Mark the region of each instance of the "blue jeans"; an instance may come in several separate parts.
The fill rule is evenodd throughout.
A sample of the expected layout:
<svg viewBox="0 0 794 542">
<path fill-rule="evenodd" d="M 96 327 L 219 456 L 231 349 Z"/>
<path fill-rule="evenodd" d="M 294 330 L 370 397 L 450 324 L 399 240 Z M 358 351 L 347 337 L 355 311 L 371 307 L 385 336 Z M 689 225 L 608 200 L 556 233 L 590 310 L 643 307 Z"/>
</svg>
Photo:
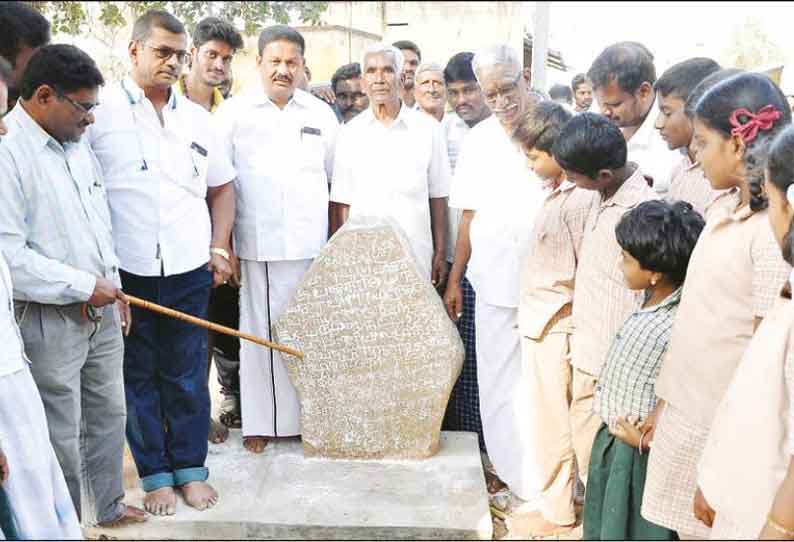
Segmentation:
<svg viewBox="0 0 794 542">
<path fill-rule="evenodd" d="M 190 482 L 207 480 L 208 472 L 204 465 L 208 448 L 207 439 L 211 406 L 207 383 L 207 331 L 199 327 L 133 306 L 131 334 L 125 340 L 124 375 L 127 406 L 127 438 L 144 490 L 148 492 L 167 486 L 180 486 Z M 206 318 L 212 275 L 204 266 L 182 274 L 163 277 L 144 277 L 121 271 L 123 289 L 127 293 L 200 318 Z"/>
</svg>

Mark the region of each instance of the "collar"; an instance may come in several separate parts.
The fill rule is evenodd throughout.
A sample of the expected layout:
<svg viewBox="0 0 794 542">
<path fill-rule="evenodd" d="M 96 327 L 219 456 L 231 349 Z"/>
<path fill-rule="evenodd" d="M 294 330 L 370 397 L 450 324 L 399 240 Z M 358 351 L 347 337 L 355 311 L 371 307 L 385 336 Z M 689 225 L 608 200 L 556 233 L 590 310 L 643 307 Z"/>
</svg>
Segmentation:
<svg viewBox="0 0 794 542">
<path fill-rule="evenodd" d="M 121 83 L 121 87 L 130 105 L 137 105 L 143 100 L 145 96 L 144 92 L 135 82 L 130 76 L 126 76 Z M 172 88 L 166 106 L 172 110 L 176 110 L 177 104 L 177 94 Z"/>
<path fill-rule="evenodd" d="M 186 74 L 182 74 L 175 85 L 171 88 L 178 94 L 190 100 L 191 99 L 188 94 L 186 83 Z M 210 112 L 214 114 L 220 105 L 224 100 L 223 95 L 217 87 L 213 87 L 213 90 L 211 100 Z"/>
<path fill-rule="evenodd" d="M 31 141 L 37 150 L 51 145 L 55 148 L 65 152 L 69 145 L 63 146 L 39 125 L 29 114 L 24 108 L 20 99 L 6 118 L 7 122 L 16 121 L 21 132 L 25 134 Z"/>
<path fill-rule="evenodd" d="M 546 189 L 546 200 L 549 200 L 561 194 L 569 192 L 576 188 L 576 184 L 572 182 L 565 178 L 557 187 L 551 190 Z"/>
<path fill-rule="evenodd" d="M 684 171 L 690 171 L 700 167 L 700 163 L 696 161 L 692 161 L 689 156 L 685 149 L 681 152 L 682 156 L 682 160 L 684 165 Z"/>
<path fill-rule="evenodd" d="M 415 120 L 418 114 L 425 114 L 405 105 L 403 101 L 400 104 L 400 109 L 397 116 L 390 126 L 390 128 L 400 124 L 400 123 L 406 127 L 410 127 Z M 371 107 L 360 114 L 364 121 L 369 123 L 380 122 L 375 116 Z"/>
<path fill-rule="evenodd" d="M 252 104 L 256 106 L 271 106 L 275 108 L 279 108 L 269 97 L 260 82 L 260 84 L 256 86 L 249 96 Z M 301 107 L 306 108 L 310 107 L 312 95 L 305 91 L 296 88 L 293 93 L 292 97 L 288 101 L 285 108 L 290 106 L 291 104 L 295 104 Z"/>
<path fill-rule="evenodd" d="M 638 145 L 648 147 L 652 145 L 655 137 L 659 137 L 655 125 L 655 115 L 653 115 L 653 103 L 650 109 L 638 130 L 637 130 L 627 142 L 628 146 L 633 146 Z"/>
<path fill-rule="evenodd" d="M 669 295 L 661 302 L 651 307 L 643 307 L 637 310 L 638 313 L 647 313 L 654 312 L 667 307 L 678 304 L 680 302 L 683 286 L 680 286 Z M 646 290 L 645 298 L 647 301 L 648 293 Z"/>
<path fill-rule="evenodd" d="M 648 186 L 640 169 L 633 161 L 626 164 L 633 164 L 636 169 L 624 182 L 614 195 L 610 198 L 601 202 L 600 207 L 604 208 L 615 205 L 629 209 L 634 207 L 640 199 L 642 193 Z"/>
</svg>

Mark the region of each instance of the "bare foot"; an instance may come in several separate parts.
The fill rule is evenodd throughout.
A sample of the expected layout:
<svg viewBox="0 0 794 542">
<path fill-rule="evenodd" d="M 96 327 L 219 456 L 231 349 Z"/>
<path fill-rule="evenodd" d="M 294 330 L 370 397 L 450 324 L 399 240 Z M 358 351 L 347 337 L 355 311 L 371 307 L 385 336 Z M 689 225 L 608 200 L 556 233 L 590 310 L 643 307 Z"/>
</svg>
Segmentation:
<svg viewBox="0 0 794 542">
<path fill-rule="evenodd" d="M 215 444 L 219 444 L 225 442 L 228 436 L 229 432 L 228 428 L 224 425 L 212 418 L 210 418 L 208 440 Z"/>
<path fill-rule="evenodd" d="M 176 506 L 176 495 L 172 487 L 166 486 L 153 491 L 146 493 L 144 497 L 144 509 L 151 514 L 160 516 L 165 515 L 174 515 Z"/>
<path fill-rule="evenodd" d="M 511 533 L 523 537 L 525 536 L 529 538 L 557 536 L 570 532 L 576 527 L 575 521 L 568 525 L 560 525 L 546 520 L 539 511 L 531 511 L 533 512 L 515 513 L 509 518 L 509 529 Z"/>
<path fill-rule="evenodd" d="M 200 481 L 196 481 L 180 486 L 185 502 L 189 505 L 199 510 L 205 510 L 215 505 L 218 499 L 218 495 L 212 486 L 205 482 Z"/>
<path fill-rule="evenodd" d="M 266 437 L 258 436 L 250 436 L 248 437 L 244 437 L 243 440 L 244 447 L 250 452 L 259 454 L 263 452 L 267 444 L 268 439 Z"/>
</svg>

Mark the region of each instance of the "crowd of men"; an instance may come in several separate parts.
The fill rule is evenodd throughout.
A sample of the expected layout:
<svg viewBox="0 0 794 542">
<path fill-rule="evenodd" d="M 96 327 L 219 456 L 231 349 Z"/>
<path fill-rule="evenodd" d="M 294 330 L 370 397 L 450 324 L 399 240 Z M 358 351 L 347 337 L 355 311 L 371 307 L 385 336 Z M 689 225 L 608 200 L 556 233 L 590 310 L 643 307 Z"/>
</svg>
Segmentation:
<svg viewBox="0 0 794 542">
<path fill-rule="evenodd" d="M 339 67 L 329 88 L 310 88 L 304 37 L 289 25 L 268 26 L 258 35 L 257 83 L 233 93 L 231 65 L 244 40 L 231 23 L 211 17 L 199 22 L 190 38 L 182 22 L 164 10 L 149 10 L 135 21 L 128 49 L 131 70 L 121 81 L 107 82 L 93 60 L 76 46 L 50 43 L 50 23 L 25 2 L 0 4 L 0 109 L 9 111 L 0 124 L 0 333 L 7 346 L 0 360 L 0 532 L 8 538 L 80 538 L 80 522 L 112 527 L 175 513 L 179 493 L 187 505 L 203 511 L 222 499 L 209 482 L 208 442 L 223 443 L 230 428 L 241 428 L 246 450 L 264 454 L 271 439 L 300 436 L 300 402 L 279 353 L 130 306 L 128 294 L 271 339 L 270 330 L 329 237 L 354 215 L 391 217 L 407 237 L 419 274 L 436 287 L 464 342 L 465 360 L 442 426 L 478 433 L 488 488 L 497 507 L 528 508 L 529 532 L 543 536 L 573 529 L 600 420 L 592 403 L 614 337 L 640 297 L 621 281 L 615 228 L 623 214 L 647 200 L 682 199 L 701 214 L 724 194 L 708 185 L 695 154 L 688 102 L 698 82 L 724 70 L 708 59 L 685 60 L 657 79 L 652 53 L 636 42 L 611 45 L 569 86 L 552 86 L 549 97 L 533 88 L 516 52 L 504 44 L 453 55 L 445 64 L 426 60 L 413 41 L 368 45 L 359 61 Z M 121 460 L 127 442 L 145 493 L 142 509 L 125 503 Z M 219 421 L 211 420 L 208 377 L 213 358 L 224 397 Z M 605 162 L 588 177 L 576 161 Z M 571 231 L 555 237 L 562 220 Z M 601 115 L 589 113 L 595 96 Z M 533 250 L 544 256 L 526 263 Z"/>
</svg>

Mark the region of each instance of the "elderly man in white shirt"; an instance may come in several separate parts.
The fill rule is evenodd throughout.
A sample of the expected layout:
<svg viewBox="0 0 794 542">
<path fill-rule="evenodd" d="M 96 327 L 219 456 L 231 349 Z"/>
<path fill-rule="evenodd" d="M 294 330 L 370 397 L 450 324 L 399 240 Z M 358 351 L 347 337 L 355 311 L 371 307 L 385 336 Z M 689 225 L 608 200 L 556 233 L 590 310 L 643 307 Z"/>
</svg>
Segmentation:
<svg viewBox="0 0 794 542">
<path fill-rule="evenodd" d="M 240 331 L 271 337 L 271 322 L 279 317 L 304 274 L 327 240 L 328 228 L 328 186 L 331 177 L 333 140 L 339 127 L 335 115 L 325 103 L 295 87 L 296 75 L 303 72 L 305 42 L 300 33 L 288 26 L 276 25 L 265 29 L 260 33 L 258 65 L 261 83 L 222 104 L 216 115 L 219 137 L 225 153 L 236 169 L 237 216 L 235 227 L 235 243 L 242 270 Z M 300 404 L 280 354 L 244 341 L 241 345 L 240 379 L 244 444 L 255 454 L 263 451 L 268 438 L 300 435 Z"/>
<path fill-rule="evenodd" d="M 465 210 L 459 227 L 457 246 L 446 298 L 448 309 L 454 318 L 461 312 L 461 295 L 454 288 L 465 272 L 476 293 L 475 307 L 477 367 L 482 423 L 488 455 L 498 476 L 518 498 L 533 501 L 539 494 L 539 478 L 534 466 L 527 428 L 527 419 L 519 336 L 516 330 L 520 264 L 528 247 L 534 217 L 543 202 L 542 185 L 527 172 L 523 155 L 510 139 L 515 122 L 532 106 L 518 54 L 505 44 L 484 48 L 476 54 L 472 64 L 486 102 L 493 115 L 476 125 L 467 136 L 458 157 L 450 199 L 450 207 Z M 488 484 L 492 493 L 500 488 L 495 480 Z"/>
<path fill-rule="evenodd" d="M 667 193 L 671 169 L 680 159 L 680 154 L 670 150 L 655 127 L 656 115 L 652 114 L 657 95 L 653 87 L 656 80 L 653 56 L 645 46 L 637 42 L 619 42 L 608 47 L 600 53 L 589 69 L 587 77 L 591 81 L 601 113 L 620 128 L 627 142 L 628 160 L 638 164 L 656 192 L 662 194 Z"/>
<path fill-rule="evenodd" d="M 186 36 L 182 23 L 165 11 L 149 10 L 135 22 L 129 50 L 132 66 L 131 75 L 105 92 L 88 137 L 105 174 L 116 246 L 121 262 L 121 279 L 126 291 L 140 297 L 205 319 L 211 285 L 223 283 L 231 276 L 230 241 L 234 215 L 234 169 L 217 141 L 208 111 L 171 90 L 187 57 Z M 218 495 L 206 481 L 209 473 L 205 466 L 210 407 L 207 379 L 207 331 L 177 320 L 135 309 L 135 325 L 126 341 L 124 375 L 127 404 L 127 438 L 145 492 L 144 507 L 152 514 L 174 514 L 177 487 L 188 505 L 202 510 L 215 504 Z"/>
<path fill-rule="evenodd" d="M 416 72 L 415 77 L 414 94 L 419 110 L 442 122 L 445 114 L 446 100 L 446 89 L 443 72 L 443 68 L 438 64 L 434 62 L 426 62 L 419 65 Z"/>
<path fill-rule="evenodd" d="M 403 230 L 411 246 L 420 274 L 437 286 L 445 282 L 447 272 L 445 258 L 447 218 L 447 199 L 450 176 L 447 155 L 439 123 L 428 115 L 410 108 L 400 101 L 402 55 L 397 48 L 380 42 L 366 49 L 362 58 L 363 86 L 370 99 L 370 107 L 341 128 L 336 143 L 331 200 L 338 203 L 339 225 L 343 224 L 350 215 L 366 215 L 393 218 Z"/>
</svg>

